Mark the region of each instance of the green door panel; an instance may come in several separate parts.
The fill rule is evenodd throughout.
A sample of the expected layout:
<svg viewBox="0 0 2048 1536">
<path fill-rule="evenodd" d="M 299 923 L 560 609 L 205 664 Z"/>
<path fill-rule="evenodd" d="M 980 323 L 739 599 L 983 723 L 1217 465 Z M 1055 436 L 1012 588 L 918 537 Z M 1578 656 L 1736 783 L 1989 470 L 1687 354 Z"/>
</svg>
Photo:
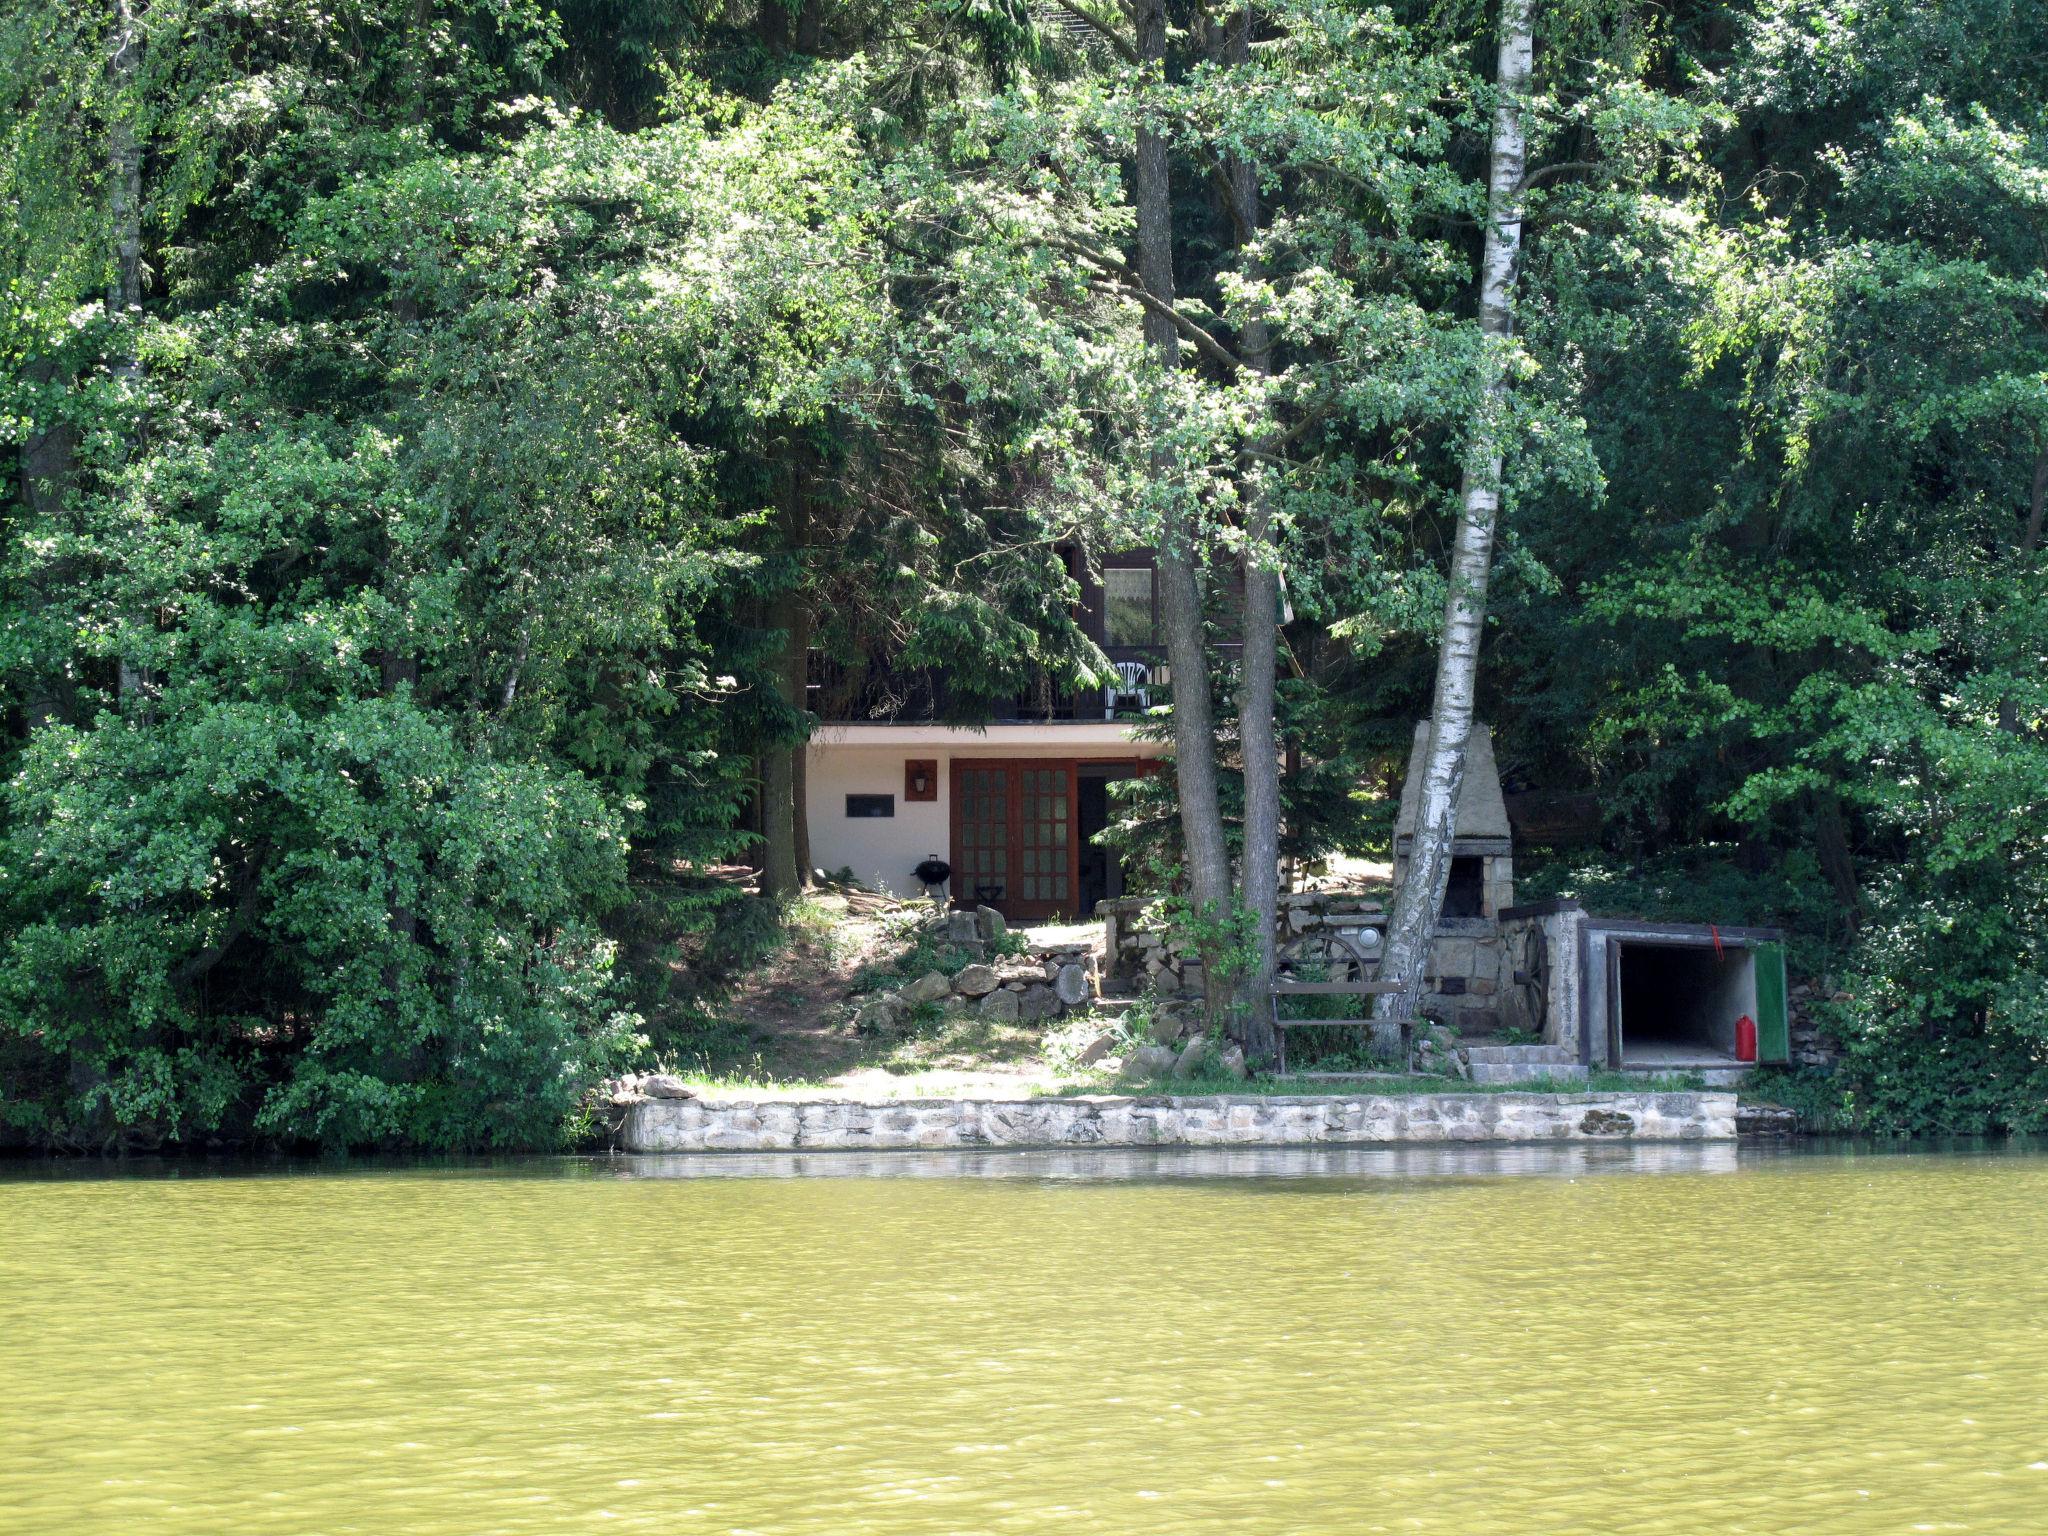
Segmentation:
<svg viewBox="0 0 2048 1536">
<path fill-rule="evenodd" d="M 1773 942 L 1757 945 L 1755 949 L 1755 983 L 1758 1012 L 1758 1060 L 1763 1063 L 1786 1063 L 1789 1059 L 1789 1030 L 1784 945 Z"/>
</svg>

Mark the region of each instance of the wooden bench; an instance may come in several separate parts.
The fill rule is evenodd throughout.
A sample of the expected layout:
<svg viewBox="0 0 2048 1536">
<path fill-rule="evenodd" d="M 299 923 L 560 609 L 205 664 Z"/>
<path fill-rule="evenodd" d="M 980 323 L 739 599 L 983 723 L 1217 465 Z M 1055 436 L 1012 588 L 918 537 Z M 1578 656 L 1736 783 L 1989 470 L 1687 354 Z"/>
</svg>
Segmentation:
<svg viewBox="0 0 2048 1536">
<path fill-rule="evenodd" d="M 1342 981 L 1301 981 L 1279 976 L 1272 985 L 1272 1006 L 1276 1043 L 1275 1075 L 1287 1076 L 1287 1042 L 1289 1032 L 1295 1029 L 1349 1027 L 1354 1028 L 1387 1025 L 1399 1027 L 1401 1038 L 1401 1074 L 1412 1075 L 1414 1030 L 1420 1020 L 1409 1018 L 1380 1020 L 1369 1017 L 1358 1018 L 1290 1020 L 1279 1017 L 1279 999 L 1285 996 L 1330 995 L 1366 997 L 1395 994 L 1401 990 L 1400 983 L 1372 980 Z M 1303 1073 L 1295 1075 L 1306 1078 L 1344 1078 L 1364 1075 L 1353 1073 Z"/>
</svg>

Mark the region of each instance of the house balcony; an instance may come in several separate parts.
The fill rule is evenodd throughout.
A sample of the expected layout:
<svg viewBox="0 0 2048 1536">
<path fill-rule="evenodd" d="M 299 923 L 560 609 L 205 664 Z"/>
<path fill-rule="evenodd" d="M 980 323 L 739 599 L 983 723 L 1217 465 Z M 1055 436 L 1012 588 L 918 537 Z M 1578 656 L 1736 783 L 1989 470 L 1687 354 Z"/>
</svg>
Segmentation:
<svg viewBox="0 0 2048 1536">
<path fill-rule="evenodd" d="M 1170 675 L 1162 646 L 1108 646 L 1103 649 L 1120 676 L 1112 686 L 1075 692 L 1056 690 L 1042 677 L 1039 687 L 996 700 L 990 708 L 977 711 L 951 687 L 941 668 L 897 669 L 873 661 L 864 669 L 850 668 L 813 654 L 806 705 L 823 723 L 853 725 L 1049 725 L 1135 721 L 1163 702 Z M 1225 667 L 1234 668 L 1239 646 L 1218 647 Z"/>
</svg>

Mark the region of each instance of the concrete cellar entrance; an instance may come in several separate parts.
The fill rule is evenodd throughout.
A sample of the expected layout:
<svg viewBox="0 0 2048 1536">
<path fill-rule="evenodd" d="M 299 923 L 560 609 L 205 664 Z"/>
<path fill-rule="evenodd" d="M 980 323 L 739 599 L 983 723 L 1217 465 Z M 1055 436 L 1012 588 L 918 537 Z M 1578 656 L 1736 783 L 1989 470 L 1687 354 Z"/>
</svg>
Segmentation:
<svg viewBox="0 0 2048 1536">
<path fill-rule="evenodd" d="M 1612 945 L 1618 986 L 1614 1023 L 1618 1036 L 1618 1059 L 1624 1068 L 1735 1064 L 1737 1019 L 1745 1015 L 1755 1020 L 1758 1015 L 1755 950 L 1686 943 L 1624 940 Z"/>
<path fill-rule="evenodd" d="M 1776 928 L 1723 928 L 1714 924 L 1670 924 L 1584 915 L 1574 902 L 1527 908 L 1513 916 L 1559 927 L 1555 935 L 1580 953 L 1569 978 L 1552 971 L 1546 1003 L 1555 1016 L 1545 1029 L 1579 1050 L 1586 1065 L 1626 1071 L 1706 1071 L 1708 1077 L 1787 1060 L 1790 1037 L 1784 941 Z M 1737 1022 L 1745 1013 L 1757 1025 L 1757 1058 L 1753 1064 L 1737 1060 Z"/>
</svg>

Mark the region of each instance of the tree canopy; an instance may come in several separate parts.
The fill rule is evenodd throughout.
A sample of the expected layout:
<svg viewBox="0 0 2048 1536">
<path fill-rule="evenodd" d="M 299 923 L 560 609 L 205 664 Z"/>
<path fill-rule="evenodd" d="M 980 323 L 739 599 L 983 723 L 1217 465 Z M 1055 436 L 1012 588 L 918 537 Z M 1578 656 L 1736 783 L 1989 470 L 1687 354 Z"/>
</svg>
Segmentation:
<svg viewBox="0 0 2048 1536">
<path fill-rule="evenodd" d="M 1285 594 L 1275 703 L 1213 668 L 1218 813 L 1234 848 L 1274 732 L 1301 761 L 1278 788 L 1287 851 L 1383 844 L 1387 786 L 1427 701 L 1474 434 L 1502 445 L 1498 547 L 1478 688 L 1515 787 L 1597 796 L 1599 838 L 1538 860 L 1535 884 L 1662 916 L 1713 890 L 1724 917 L 1784 923 L 1848 1054 L 1838 1087 L 1871 1125 L 1979 1129 L 2048 1119 L 2048 596 L 2040 549 L 2048 476 L 2048 14 L 2020 0 L 1537 1 L 1516 335 L 1489 340 L 1479 312 L 1498 7 L 1471 3 L 752 0 L 491 0 L 110 0 L 75 11 L 13 0 L 1 6 L 0 430 L 19 468 L 0 507 L 0 1112 L 19 1134 L 74 1148 L 255 1134 L 335 1145 L 544 1145 L 563 1134 L 585 1085 L 659 1036 L 680 962 L 750 902 L 722 869 L 760 861 L 773 890 L 804 874 L 792 825 L 813 666 L 855 688 L 870 657 L 946 671 L 948 716 L 971 724 L 1003 696 L 1100 680 L 1106 662 L 1074 622 L 1066 548 L 1181 550 L 1213 644 L 1237 639 L 1261 571 Z M 1187 855 L 1151 784 L 1134 786 L 1121 836 L 1171 870 Z M 1140 159 L 1164 153 L 1167 286 L 1148 276 Z"/>
</svg>

